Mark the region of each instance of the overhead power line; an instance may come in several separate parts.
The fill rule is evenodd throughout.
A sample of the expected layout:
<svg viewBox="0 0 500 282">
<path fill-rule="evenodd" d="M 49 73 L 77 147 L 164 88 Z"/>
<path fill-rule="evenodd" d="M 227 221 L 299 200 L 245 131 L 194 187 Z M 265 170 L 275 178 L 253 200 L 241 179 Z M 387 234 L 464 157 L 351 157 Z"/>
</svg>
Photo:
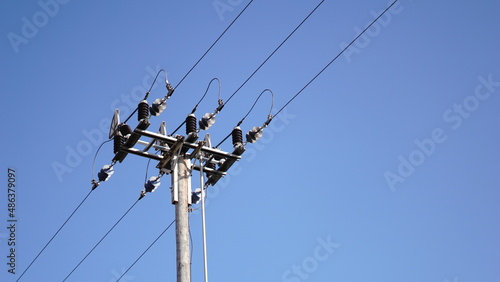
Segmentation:
<svg viewBox="0 0 500 282">
<path fill-rule="evenodd" d="M 175 218 L 162 232 L 146 249 L 130 266 L 117 280 L 117 282 L 126 275 L 127 272 L 136 264 L 151 247 L 159 240 L 168 229 L 172 226 L 175 221 Z"/>
<path fill-rule="evenodd" d="M 67 280 L 71 275 L 85 260 L 97 247 L 118 224 L 130 211 L 137 203 L 139 200 L 138 198 L 132 205 L 120 218 L 107 232 L 95 245 L 84 257 L 72 270 L 64 279 L 63 282 Z"/>
<path fill-rule="evenodd" d="M 329 67 L 358 39 L 372 26 L 376 23 L 378 19 L 384 15 L 398 0 L 395 0 L 357 36 L 342 50 L 329 62 L 309 81 L 291 98 L 281 107 L 271 119 L 277 116 L 285 108 L 297 97 L 311 84 Z M 320 3 L 299 25 L 273 52 L 266 59 L 234 93 L 230 97 L 226 102 L 227 103 L 246 83 L 272 56 L 286 41 L 307 19 L 324 1 L 321 1 Z M 118 280 L 119 281 L 143 256 L 161 237 L 170 227 L 175 221 L 175 219 L 146 249 L 134 262 L 122 275 Z"/>
<path fill-rule="evenodd" d="M 293 96 L 276 112 L 274 116 L 270 118 L 269 122 L 288 106 L 295 99 L 311 84 L 328 68 L 346 51 L 391 8 L 399 1 L 395 0 L 359 34 L 329 62 L 310 80 Z M 307 16 L 285 39 L 257 68 L 228 99 L 226 103 L 230 101 L 238 92 L 260 69 L 281 47 L 300 27 L 320 6 L 325 1 L 322 0 Z M 16 281 L 20 280 L 26 272 L 71 218 L 90 195 L 93 190 L 91 190 L 47 243 L 20 276 Z M 135 206 L 139 200 L 136 200 L 134 203 L 99 241 L 86 255 L 70 273 L 66 277 L 63 281 L 66 281 L 71 275 L 85 260 L 94 250 L 116 226 L 130 211 Z M 252 0 L 247 5 L 219 37 L 180 81 L 177 88 L 218 41 L 236 20 L 246 9 L 254 0 Z M 119 280 L 126 274 L 159 239 L 171 226 L 176 221 L 174 220 L 148 247 L 134 262 L 120 278 Z"/>
<path fill-rule="evenodd" d="M 30 263 L 28 266 L 22 273 L 16 281 L 19 281 L 32 265 L 38 258 L 47 247 L 58 234 L 61 230 L 66 224 L 73 216 L 80 207 L 87 199 L 94 190 L 91 190 L 78 205 L 75 209 L 50 239 L 36 256 Z"/>
<path fill-rule="evenodd" d="M 322 0 L 302 21 L 279 45 L 255 70 L 235 91 L 227 100 L 225 103 L 226 105 L 236 94 L 260 69 L 284 44 L 307 20 L 323 3 L 326 0 Z"/>
<path fill-rule="evenodd" d="M 254 0 L 250 0 L 249 2 L 242 10 L 233 20 L 219 36 L 205 52 L 190 69 L 182 78 L 179 82 L 175 87 L 170 90 L 172 91 L 170 94 L 177 89 L 180 85 L 194 69 L 211 50 L 218 42 L 230 28 L 236 21 L 246 10 Z M 126 122 L 137 112 L 138 108 L 135 108 L 134 110 L 125 121 Z M 154 81 L 146 95 L 144 99 L 146 99 L 153 86 L 155 81 L 158 76 L 159 72 L 158 73 Z M 165 73 L 166 76 L 166 72 L 163 70 Z"/>
<path fill-rule="evenodd" d="M 372 25 L 376 23 L 378 19 L 382 17 L 398 0 L 395 0 L 376 18 L 359 34 L 344 48 L 326 65 L 303 87 L 281 108 L 277 111 L 273 118 L 275 117 L 286 107 L 312 83 L 319 76 L 349 48 L 358 39 L 369 29 L 370 29 Z"/>
<path fill-rule="evenodd" d="M 287 41 L 291 37 L 309 18 L 323 3 L 325 1 L 323 0 L 295 27 L 293 31 L 289 33 L 287 37 L 272 51 L 266 58 L 245 80 L 229 97 L 224 103 L 219 99 L 221 103 L 216 110 L 217 113 L 240 91 L 246 84 L 267 62 Z M 185 121 L 183 121 L 172 134 L 173 134 L 185 124 Z M 223 140 L 221 143 L 225 141 Z M 207 90 L 208 92 L 208 87 Z"/>
<path fill-rule="evenodd" d="M 254 0 L 250 0 L 249 2 L 243 9 L 235 18 L 229 25 L 213 43 L 206 51 L 191 68 L 184 76 L 179 82 L 175 88 L 173 89 L 176 89 L 185 79 L 191 72 L 200 62 L 216 44 L 229 29 L 236 21 L 245 11 L 250 5 Z"/>
<path fill-rule="evenodd" d="M 83 204 L 94 190 L 93 188 L 77 206 L 75 209 L 49 240 L 28 266 L 22 273 L 16 281 L 16 282 L 20 280 L 23 276 L 30 268 L 32 265 L 38 258 L 53 240 L 67 223 L 73 216 L 76 212 Z M 92 177 L 94 177 L 94 167 L 96 158 L 100 150 L 104 144 L 109 142 L 113 140 L 108 140 L 103 142 L 102 142 L 100 146 L 98 148 L 94 157 L 92 165 Z"/>
</svg>

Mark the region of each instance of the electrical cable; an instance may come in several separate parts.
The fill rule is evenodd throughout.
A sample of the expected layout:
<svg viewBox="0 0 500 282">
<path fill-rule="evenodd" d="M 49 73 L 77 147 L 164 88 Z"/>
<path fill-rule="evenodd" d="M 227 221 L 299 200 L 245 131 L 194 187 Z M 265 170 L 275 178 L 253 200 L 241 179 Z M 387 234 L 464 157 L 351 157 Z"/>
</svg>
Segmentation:
<svg viewBox="0 0 500 282">
<path fill-rule="evenodd" d="M 205 92 L 192 110 L 190 114 L 194 114 L 196 112 L 197 108 L 207 94 L 212 82 L 215 80 L 217 80 L 219 85 L 218 96 L 218 100 L 219 106 L 224 104 L 221 99 L 221 84 L 219 79 L 217 78 L 213 78 L 209 83 Z M 169 135 L 173 135 L 172 136 L 186 123 L 186 120 L 185 120 Z"/>
<path fill-rule="evenodd" d="M 211 50 L 218 42 L 224 35 L 229 29 L 250 5 L 254 0 L 250 0 L 249 2 L 228 26 L 219 36 L 205 52 L 198 60 L 182 78 L 177 85 L 173 89 L 174 92 L 193 70 L 201 61 Z M 146 94 L 145 98 L 143 100 L 147 99 L 148 96 L 160 71 L 164 71 L 166 75 L 166 73 L 163 69 L 158 72 L 158 73 L 154 81 L 149 90 Z M 136 113 L 138 109 L 136 108 L 124 122 L 125 123 Z"/>
<path fill-rule="evenodd" d="M 47 247 L 62 229 L 66 224 L 72 217 L 80 207 L 86 200 L 90 195 L 93 190 L 93 188 L 84 198 L 80 203 L 56 232 L 46 244 L 42 249 L 30 263 L 28 266 L 22 273 L 16 281 L 19 281 L 28 270 L 31 266 L 38 258 L 41 254 Z M 110 139 L 101 143 L 96 152 L 93 159 L 92 166 L 92 178 L 94 178 L 95 173 L 94 169 L 95 165 L 95 161 L 98 154 L 101 148 L 104 144 L 109 142 L 113 140 L 114 139 Z"/>
<path fill-rule="evenodd" d="M 143 99 L 143 100 L 147 100 L 148 97 L 160 73 L 163 72 L 165 73 L 165 82 L 167 86 L 169 84 L 168 80 L 168 76 L 165 70 L 164 69 L 160 69 L 155 77 L 155 78 L 151 85 L 149 89 L 146 93 L 144 98 Z M 127 118 L 123 123 L 125 123 L 138 111 L 138 107 L 135 108 L 135 109 Z"/>
<path fill-rule="evenodd" d="M 94 156 L 92 164 L 92 177 L 94 180 L 95 173 L 94 175 L 95 171 L 94 172 L 96 158 L 102 146 L 106 143 L 113 141 L 113 139 L 109 139 L 109 140 L 102 142 L 98 148 Z"/>
<path fill-rule="evenodd" d="M 279 45 L 259 66 L 257 68 L 236 90 L 227 100 L 225 103 L 226 105 L 236 94 L 260 69 L 281 47 L 302 25 L 323 3 L 326 0 L 322 0 L 303 20 Z"/>
<path fill-rule="evenodd" d="M 274 94 L 270 89 L 266 89 L 262 91 L 254 102 L 252 106 L 245 116 L 238 122 L 237 126 L 240 126 L 253 109 L 264 92 L 268 91 L 271 93 L 272 97 L 272 101 L 270 111 L 268 115 L 269 118 L 272 114 L 272 110 L 274 106 Z"/>
<path fill-rule="evenodd" d="M 261 68 L 286 42 L 307 20 L 323 3 L 326 0 L 322 0 L 295 28 L 274 50 L 253 72 L 232 94 L 221 106 L 225 106 L 239 91 Z M 229 136 L 229 135 L 221 141 L 216 147 L 223 143 Z M 185 121 L 173 132 L 174 134 L 185 122 Z"/>
<path fill-rule="evenodd" d="M 161 233 L 146 249 L 130 266 L 117 280 L 117 282 L 121 280 L 132 267 L 136 264 L 151 247 L 159 240 L 168 229 L 172 226 L 175 221 L 175 218 Z"/>
<path fill-rule="evenodd" d="M 277 111 L 273 117 L 274 118 L 282 111 L 326 70 L 332 64 L 374 24 L 393 6 L 399 1 L 395 0 L 376 18 L 367 26 L 327 64 L 282 107 Z M 322 0 L 309 14 L 286 38 L 264 61 L 243 83 L 228 99 L 226 105 L 235 95 L 276 52 L 315 11 L 325 1 Z M 27 267 L 16 281 L 19 281 L 31 266 L 71 218 L 90 195 L 93 190 L 91 190 L 80 203 L 47 243 Z M 183 81 L 211 49 L 253 1 L 251 0 L 213 44 L 180 81 L 176 88 L 180 85 Z M 63 281 L 65 281 L 102 241 L 127 214 L 135 206 L 139 200 L 136 201 L 127 211 L 112 227 L 80 262 Z M 119 281 L 142 257 L 172 225 L 176 221 L 174 220 L 170 224 L 152 243 L 127 270 L 122 275 L 117 281 Z M 112 140 L 104 141 L 101 146 L 105 143 Z M 150 90 L 152 89 L 154 82 L 152 83 Z M 149 91 L 147 91 L 146 98 L 149 93 Z"/>
<path fill-rule="evenodd" d="M 376 18 L 358 35 L 340 52 L 320 71 L 301 89 L 281 108 L 276 112 L 273 118 L 275 117 L 287 106 L 304 90 L 320 75 L 334 62 L 360 37 L 380 18 L 399 0 L 395 0 Z"/>
<path fill-rule="evenodd" d="M 137 203 L 139 200 L 138 198 L 132 205 L 120 218 L 107 232 L 97 243 L 84 257 L 72 270 L 64 279 L 63 282 L 67 280 L 71 275 L 83 262 L 95 249 L 106 237 L 118 224 L 130 211 Z"/>
<path fill-rule="evenodd" d="M 145 179 L 144 181 L 146 184 L 147 180 L 148 174 L 150 162 L 151 162 L 151 159 L 148 159 L 147 165 L 146 168 Z"/>
<path fill-rule="evenodd" d="M 326 0 L 322 0 L 305 18 L 301 21 L 299 25 L 295 27 L 295 28 L 278 46 L 253 72 L 232 94 L 218 109 L 221 109 L 221 107 L 227 104 L 239 91 L 262 67 L 286 42 L 308 19 L 323 3 Z M 181 123 L 176 130 L 174 130 L 172 134 L 176 132 L 184 123 L 185 125 L 185 121 Z M 180 81 L 182 82 L 184 78 Z M 208 92 L 208 87 L 207 90 Z"/>
<path fill-rule="evenodd" d="M 192 277 L 192 268 L 193 252 L 194 250 L 192 236 L 191 231 L 190 220 L 188 223 L 188 230 L 190 241 L 190 277 Z"/>
<path fill-rule="evenodd" d="M 286 104 L 279 109 L 274 115 L 270 117 L 266 123 L 268 124 L 286 107 L 298 96 L 318 77 L 334 62 L 358 39 L 374 24 L 399 0 L 395 0 L 377 17 L 367 26 L 347 45 L 323 68 L 290 99 L 288 100 Z M 216 147 L 219 147 L 222 143 L 226 141 L 231 134 L 225 137 L 222 141 L 217 144 Z M 234 94 L 225 102 L 227 103 Z M 243 121 L 242 119 L 239 124 Z M 254 102 L 254 106 L 255 104 L 257 102 Z"/>
<path fill-rule="evenodd" d="M 66 224 L 72 217 L 80 207 L 87 199 L 94 190 L 91 190 L 84 198 L 76 208 L 70 215 L 66 220 L 60 227 L 37 255 L 31 262 L 28 266 L 22 273 L 16 281 L 16 282 L 19 281 L 32 265 L 38 258 L 47 247 L 57 235 Z"/>
<path fill-rule="evenodd" d="M 271 93 L 272 97 L 272 101 L 270 110 L 268 116 L 268 120 L 265 125 L 267 126 L 268 122 L 268 121 L 272 120 L 273 116 L 272 115 L 272 110 L 274 106 L 274 93 L 269 89 L 265 89 L 260 93 L 250 109 L 242 119 L 237 123 L 236 127 L 239 127 L 247 117 L 253 109 L 264 92 L 268 91 Z M 215 146 L 216 148 L 218 147 L 228 139 L 232 135 L 234 131 L 233 131 L 230 133 Z"/>
<path fill-rule="evenodd" d="M 209 89 L 212 82 L 216 80 L 217 81 L 219 85 L 218 94 L 218 99 L 220 102 L 221 98 L 221 83 L 219 79 L 217 78 L 213 78 L 209 83 L 206 90 L 204 94 L 197 103 L 193 109 L 191 113 L 192 114 L 194 114 L 197 108 L 202 101 L 205 97 L 208 92 Z"/>
<path fill-rule="evenodd" d="M 249 2 L 243 9 L 229 25 L 214 42 L 207 50 L 198 60 L 184 76 L 179 82 L 175 88 L 174 89 L 174 90 L 178 88 L 180 85 L 191 72 L 200 62 L 208 53 L 222 37 L 229 29 L 234 23 L 243 13 L 250 5 L 253 1 L 254 0 L 250 0 Z"/>
</svg>

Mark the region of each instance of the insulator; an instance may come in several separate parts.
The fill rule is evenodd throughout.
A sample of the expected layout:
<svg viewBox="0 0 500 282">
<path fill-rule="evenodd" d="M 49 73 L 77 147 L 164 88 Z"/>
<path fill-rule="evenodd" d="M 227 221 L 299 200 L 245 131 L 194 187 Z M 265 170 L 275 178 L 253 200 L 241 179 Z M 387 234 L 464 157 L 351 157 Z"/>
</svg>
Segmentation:
<svg viewBox="0 0 500 282">
<path fill-rule="evenodd" d="M 160 115 L 166 108 L 166 103 L 163 99 L 159 98 L 157 98 L 153 103 L 150 108 L 150 111 L 151 115 L 156 116 Z"/>
<path fill-rule="evenodd" d="M 208 162 L 205 166 L 212 169 L 216 169 L 216 164 L 211 162 L 209 164 Z"/>
<path fill-rule="evenodd" d="M 216 121 L 215 116 L 215 114 L 206 113 L 199 121 L 199 125 L 200 129 L 205 130 L 206 130 L 212 126 L 215 122 Z"/>
<path fill-rule="evenodd" d="M 143 100 L 139 103 L 138 108 L 138 121 L 140 121 L 144 119 L 147 119 L 149 115 L 149 106 L 146 100 Z"/>
<path fill-rule="evenodd" d="M 111 176 L 114 172 L 113 167 L 109 165 L 106 165 L 99 171 L 98 176 L 99 181 L 107 181 Z"/>
<path fill-rule="evenodd" d="M 186 134 L 190 134 L 190 133 L 198 131 L 197 130 L 197 122 L 196 117 L 192 114 L 191 114 L 187 116 L 186 121 Z"/>
<path fill-rule="evenodd" d="M 124 141 L 124 137 L 120 134 L 118 134 L 114 136 L 114 146 L 113 150 L 114 154 L 118 153 L 121 149 L 121 146 L 122 148 Z"/>
<path fill-rule="evenodd" d="M 205 164 L 205 167 L 208 168 L 215 170 L 216 170 L 216 164 L 211 162 L 209 162 Z M 210 175 L 210 173 L 206 172 L 205 171 L 205 174 L 208 178 Z"/>
<path fill-rule="evenodd" d="M 232 140 L 233 146 L 235 146 L 240 143 L 241 145 L 243 142 L 243 135 L 242 131 L 240 127 L 235 127 L 232 132 Z"/>
<path fill-rule="evenodd" d="M 210 163 L 206 165 L 206 167 L 214 170 L 216 169 L 216 164 L 214 163 Z"/>
<path fill-rule="evenodd" d="M 253 127 L 246 135 L 247 142 L 251 143 L 255 143 L 258 139 L 262 137 L 263 133 L 261 128 L 256 126 L 257 127 Z"/>
<path fill-rule="evenodd" d="M 160 186 L 161 183 L 159 178 L 155 177 L 151 177 L 145 184 L 144 186 L 145 190 L 145 192 L 154 192 L 158 186 Z"/>
<path fill-rule="evenodd" d="M 191 192 L 191 203 L 194 204 L 198 204 L 200 202 L 201 198 L 201 188 L 197 188 L 195 191 Z"/>
<path fill-rule="evenodd" d="M 119 130 L 122 135 L 122 136 L 126 136 L 132 133 L 132 131 L 129 125 L 125 124 L 123 124 L 119 126 Z"/>
</svg>

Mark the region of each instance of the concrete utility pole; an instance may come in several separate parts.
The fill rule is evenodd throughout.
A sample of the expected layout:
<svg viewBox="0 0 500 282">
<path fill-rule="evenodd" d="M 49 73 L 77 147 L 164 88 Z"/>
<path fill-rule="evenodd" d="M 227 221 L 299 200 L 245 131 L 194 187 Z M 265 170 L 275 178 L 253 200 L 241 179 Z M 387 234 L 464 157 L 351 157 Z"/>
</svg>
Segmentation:
<svg viewBox="0 0 500 282">
<path fill-rule="evenodd" d="M 147 130 L 150 124 L 148 118 L 144 116 L 133 131 L 129 129 L 124 131 L 128 137 L 124 140 L 122 134 L 117 134 L 113 137 L 115 141 L 115 155 L 113 159 L 113 164 L 122 162 L 128 154 L 136 155 L 158 161 L 159 176 L 155 179 L 147 181 L 139 199 L 145 197 L 147 193 L 152 192 L 160 185 L 159 178 L 166 174 L 171 174 L 172 186 L 171 203 L 175 205 L 176 227 L 176 256 L 177 282 L 191 282 L 191 269 L 189 225 L 189 212 L 192 194 L 191 183 L 191 171 L 196 170 L 200 171 L 208 177 L 207 181 L 202 189 L 216 184 L 226 173 L 233 164 L 240 159 L 242 154 L 245 150 L 241 142 L 234 146 L 234 151 L 230 153 L 212 147 L 205 141 L 196 141 L 198 137 L 196 133 L 196 118 L 190 128 L 195 130 L 188 133 L 186 137 L 180 135 L 172 136 L 167 135 L 160 129 L 159 134 Z M 200 158 L 200 165 L 193 165 L 190 160 Z M 152 148 L 156 149 L 158 153 L 147 152 Z M 141 138 L 150 138 L 149 142 L 141 139 Z M 122 124 L 119 128 L 129 128 Z M 139 149 L 135 145 L 146 146 Z M 207 272 L 205 268 L 205 277 Z"/>
<path fill-rule="evenodd" d="M 176 226 L 176 248 L 177 282 L 190 282 L 191 280 L 190 273 L 191 275 L 190 256 L 189 227 L 189 200 L 191 196 L 191 189 L 190 160 L 186 159 L 184 155 L 181 155 L 174 158 L 175 164 L 172 180 L 173 193 L 177 193 L 178 198 L 175 204 Z"/>
</svg>

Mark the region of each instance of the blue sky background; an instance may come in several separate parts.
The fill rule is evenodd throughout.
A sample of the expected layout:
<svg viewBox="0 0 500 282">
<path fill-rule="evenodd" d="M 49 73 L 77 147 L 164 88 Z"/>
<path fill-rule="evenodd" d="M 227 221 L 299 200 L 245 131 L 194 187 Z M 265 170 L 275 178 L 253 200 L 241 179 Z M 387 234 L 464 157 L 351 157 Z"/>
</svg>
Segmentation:
<svg viewBox="0 0 500 282">
<path fill-rule="evenodd" d="M 209 188 L 207 211 L 209 275 L 211 281 L 382 281 L 391 282 L 500 281 L 500 251 L 498 162 L 500 143 L 498 108 L 500 104 L 499 1 L 402 0 L 375 26 L 343 55 L 275 119 L 257 144 L 249 144 L 242 159 L 217 186 Z M 116 106 L 126 113 L 143 97 L 158 69 L 165 69 L 174 87 L 245 5 L 247 1 L 59 1 L 5 1 L 0 4 L 0 34 L 3 137 L 1 141 L 3 184 L 0 200 L 0 280 L 14 281 L 91 189 L 91 164 L 99 143 L 107 139 L 109 122 Z M 388 5 L 388 1 L 343 0 L 325 1 L 311 17 L 225 107 L 210 131 L 213 143 L 218 143 L 244 115 L 260 92 L 268 87 L 275 92 L 275 113 L 350 41 Z M 153 132 L 164 119 L 171 133 L 192 109 L 214 76 L 222 81 L 222 97 L 225 101 L 320 1 L 255 1 L 176 91 L 162 116 L 151 118 Z M 131 155 L 115 167 L 115 175 L 95 191 L 20 281 L 61 281 L 136 200 L 143 185 L 148 160 Z M 174 218 L 174 206 L 170 205 L 169 175 L 157 191 L 141 200 L 67 281 L 115 281 Z M 175 281 L 175 239 L 172 227 L 121 281 Z M 17 275 L 7 273 L 7 168 L 16 169 L 17 189 Z M 192 281 L 203 281 L 200 213 L 190 214 L 193 243 Z M 242 126 L 245 132 L 265 121 L 271 99 L 266 93 Z M 197 110 L 198 118 L 217 107 L 215 86 Z M 106 144 L 96 159 L 96 171 L 113 158 L 111 144 Z M 149 102 L 166 94 L 159 82 L 150 95 Z M 198 186 L 198 172 L 193 173 L 193 188 Z M 229 140 L 221 146 L 223 150 L 232 150 Z M 66 171 L 55 171 L 54 166 L 65 167 Z M 227 6 L 218 11 L 214 3 Z M 45 10 L 40 3 L 52 3 Z M 149 175 L 156 173 L 152 164 Z M 136 126 L 135 116 L 129 124 Z"/>
</svg>

